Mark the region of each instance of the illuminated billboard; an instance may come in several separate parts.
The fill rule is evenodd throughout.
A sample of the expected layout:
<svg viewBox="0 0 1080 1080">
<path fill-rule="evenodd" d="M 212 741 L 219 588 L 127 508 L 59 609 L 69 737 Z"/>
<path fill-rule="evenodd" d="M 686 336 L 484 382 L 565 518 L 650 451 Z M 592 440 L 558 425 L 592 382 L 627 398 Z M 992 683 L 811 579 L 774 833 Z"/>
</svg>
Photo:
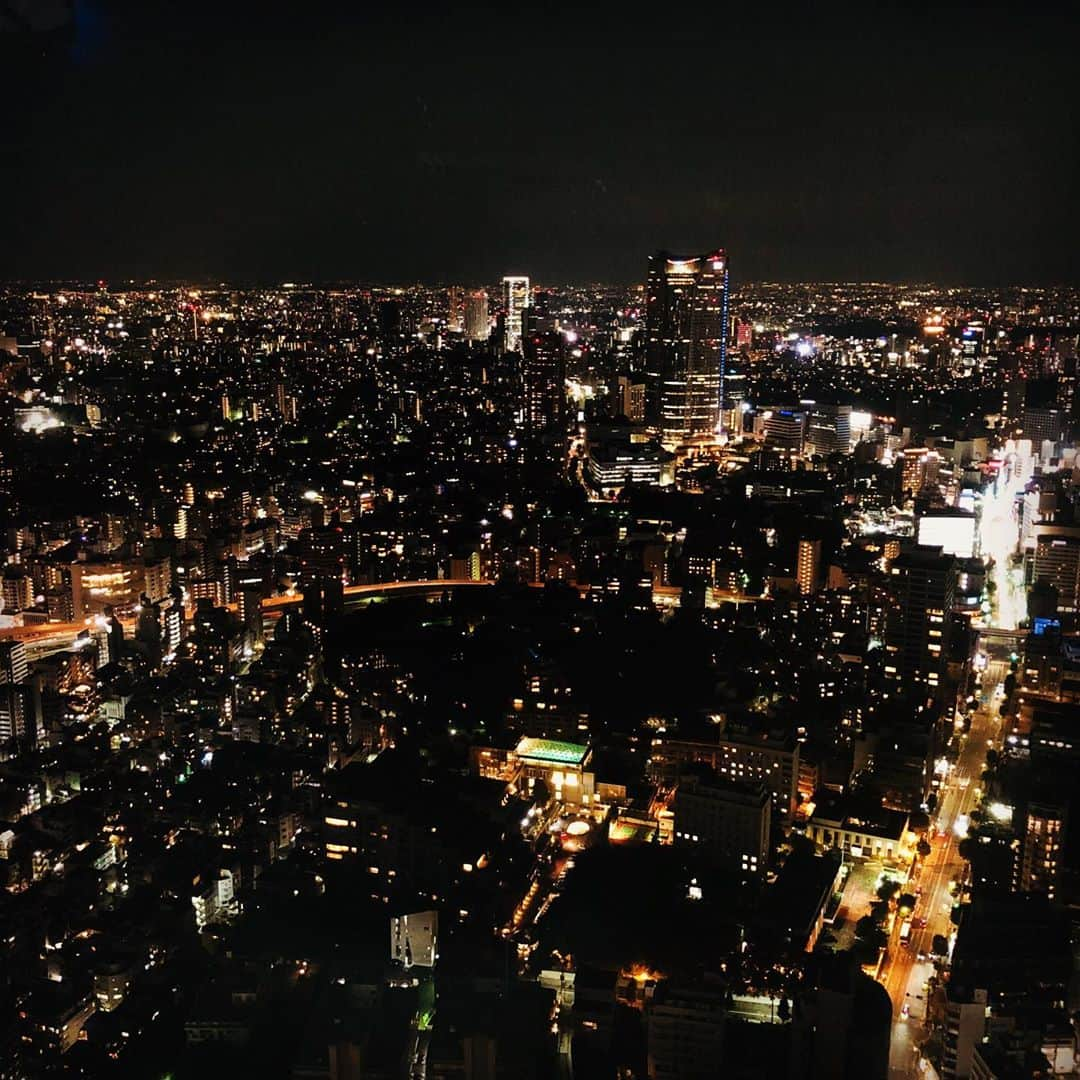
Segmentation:
<svg viewBox="0 0 1080 1080">
<path fill-rule="evenodd" d="M 944 553 L 953 555 L 960 558 L 972 558 L 976 553 L 976 520 L 974 514 L 959 512 L 950 513 L 929 513 L 919 518 L 917 526 L 917 542 L 921 545 L 941 547 Z"/>
</svg>

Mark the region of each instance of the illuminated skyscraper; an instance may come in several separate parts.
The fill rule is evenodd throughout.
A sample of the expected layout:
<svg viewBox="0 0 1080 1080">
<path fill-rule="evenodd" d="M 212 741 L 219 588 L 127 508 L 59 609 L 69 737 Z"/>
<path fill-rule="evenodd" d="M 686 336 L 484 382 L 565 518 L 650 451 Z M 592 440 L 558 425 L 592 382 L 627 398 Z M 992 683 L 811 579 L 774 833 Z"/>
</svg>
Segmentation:
<svg viewBox="0 0 1080 1080">
<path fill-rule="evenodd" d="M 728 262 L 725 251 L 719 250 L 703 256 L 679 257 L 663 251 L 650 257 L 647 293 L 646 332 L 646 422 L 658 429 L 665 444 L 676 444 L 694 436 L 715 434 L 720 429 L 722 396 L 726 362 L 729 289 Z"/>
<path fill-rule="evenodd" d="M 475 290 L 468 293 L 465 298 L 464 305 L 465 333 L 469 341 L 487 341 L 490 335 L 490 329 L 487 293 L 483 290 Z"/>
<path fill-rule="evenodd" d="M 798 546 L 796 575 L 799 592 L 805 596 L 816 591 L 820 578 L 821 556 L 821 539 L 804 539 L 799 540 Z"/>
<path fill-rule="evenodd" d="M 565 416 L 566 408 L 566 345 L 562 334 L 556 331 L 529 332 L 523 340 L 522 381 L 524 400 L 523 414 L 526 436 L 534 450 L 542 441 L 554 457 L 561 457 L 564 449 L 566 422 Z"/>
<path fill-rule="evenodd" d="M 529 307 L 531 298 L 529 277 L 525 276 L 505 276 L 503 280 L 504 345 L 506 352 L 520 352 L 523 332 L 523 320 L 525 309 Z"/>
</svg>

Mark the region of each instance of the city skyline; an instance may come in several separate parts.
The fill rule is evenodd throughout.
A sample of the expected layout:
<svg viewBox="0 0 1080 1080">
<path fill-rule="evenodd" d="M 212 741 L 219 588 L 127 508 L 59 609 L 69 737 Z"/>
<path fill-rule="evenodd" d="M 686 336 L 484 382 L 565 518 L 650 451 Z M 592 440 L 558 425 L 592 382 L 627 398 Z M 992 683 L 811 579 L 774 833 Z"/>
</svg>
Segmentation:
<svg viewBox="0 0 1080 1080">
<path fill-rule="evenodd" d="M 698 1077 L 733 1069 L 772 1080 L 913 1080 L 932 1065 L 945 1080 L 1005 1061 L 1031 1043 L 1064 1066 L 1077 1047 L 1061 1016 L 1071 970 L 1066 921 L 1080 878 L 1069 782 L 1080 693 L 1079 289 L 728 283 L 742 252 L 701 242 L 682 255 L 641 251 L 648 286 L 537 286 L 517 263 L 486 287 L 0 286 L 0 899 L 12 924 L 5 1052 L 26 1075 L 125 1077 L 168 1067 L 180 1078 L 248 1064 L 282 1080 L 340 1050 L 412 1080 L 481 1061 L 535 1078 Z M 1011 970 L 1037 970 L 1041 990 L 1018 1003 Z"/>
<path fill-rule="evenodd" d="M 0 0 L 0 62 L 6 88 L 0 286 L 0 1080 L 876 1080 L 1080 1080 L 1080 268 L 1080 140 L 1073 72 L 1080 17 L 1007 8 L 499 6 L 233 0 Z"/>
</svg>

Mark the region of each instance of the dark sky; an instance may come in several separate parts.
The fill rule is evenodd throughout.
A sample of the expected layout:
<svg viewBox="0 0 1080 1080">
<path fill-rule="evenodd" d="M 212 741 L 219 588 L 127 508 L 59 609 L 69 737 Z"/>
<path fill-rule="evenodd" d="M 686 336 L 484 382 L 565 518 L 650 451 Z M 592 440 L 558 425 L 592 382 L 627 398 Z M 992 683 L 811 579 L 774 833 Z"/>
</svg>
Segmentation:
<svg viewBox="0 0 1080 1080">
<path fill-rule="evenodd" d="M 969 283 L 1080 282 L 1077 20 L 972 9 L 874 10 L 740 5 L 738 18 L 714 3 L 705 18 L 692 3 L 609 6 L 591 14 L 534 2 L 486 7 L 348 3 L 150 0 L 74 3 L 74 19 L 54 31 L 41 30 L 65 0 L 0 1 L 0 57 L 4 62 L 3 172 L 8 212 L 0 216 L 0 276 L 276 280 L 482 281 L 519 271 L 541 281 L 638 280 L 650 249 L 728 247 L 737 278 L 792 280 L 877 279 Z"/>
</svg>

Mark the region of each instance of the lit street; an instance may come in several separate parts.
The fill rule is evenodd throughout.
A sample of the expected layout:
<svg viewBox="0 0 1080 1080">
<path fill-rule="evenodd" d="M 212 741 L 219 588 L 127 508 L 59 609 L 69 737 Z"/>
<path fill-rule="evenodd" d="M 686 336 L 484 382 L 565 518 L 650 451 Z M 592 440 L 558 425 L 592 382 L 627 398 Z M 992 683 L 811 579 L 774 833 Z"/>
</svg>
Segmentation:
<svg viewBox="0 0 1080 1080">
<path fill-rule="evenodd" d="M 953 904 L 948 885 L 962 876 L 967 865 L 956 849 L 961 838 L 956 829 L 978 804 L 980 780 L 990 739 L 996 741 L 1000 728 L 993 688 L 1004 679 L 1008 665 L 998 660 L 990 663 L 983 676 L 983 685 L 988 691 L 989 702 L 973 712 L 971 731 L 963 740 L 959 757 L 939 797 L 938 809 L 929 832 L 933 851 L 923 863 L 911 886 L 920 890 L 913 918 L 926 920 L 926 926 L 919 930 L 913 925 L 907 946 L 901 946 L 895 929 L 889 944 L 889 961 L 884 973 L 884 982 L 893 1003 L 894 1023 L 890 1059 L 890 1078 L 898 1080 L 916 1075 L 915 1047 L 925 1035 L 922 1022 L 927 1004 L 924 984 L 933 972 L 933 962 L 918 960 L 919 955 L 930 957 L 933 936 L 940 934 L 948 938 L 954 929 L 950 917 Z M 900 1015 L 905 1003 L 909 1007 L 910 1017 Z"/>
<path fill-rule="evenodd" d="M 1072 75 L 1077 16 L 936 9 L 930 22 L 883 11 L 674 9 L 642 21 L 622 9 L 321 5 L 183 5 L 0 1 L 8 107 L 9 214 L 0 300 L 0 893 L 3 913 L 0 1078 L 511 1077 L 523 1080 L 936 1080 L 1080 1075 L 1078 717 L 1080 713 L 1080 286 Z"/>
</svg>

